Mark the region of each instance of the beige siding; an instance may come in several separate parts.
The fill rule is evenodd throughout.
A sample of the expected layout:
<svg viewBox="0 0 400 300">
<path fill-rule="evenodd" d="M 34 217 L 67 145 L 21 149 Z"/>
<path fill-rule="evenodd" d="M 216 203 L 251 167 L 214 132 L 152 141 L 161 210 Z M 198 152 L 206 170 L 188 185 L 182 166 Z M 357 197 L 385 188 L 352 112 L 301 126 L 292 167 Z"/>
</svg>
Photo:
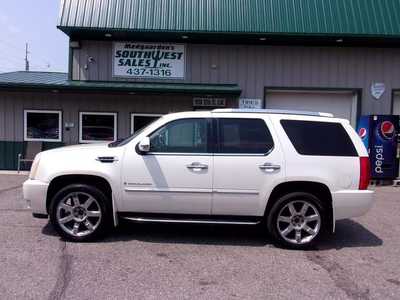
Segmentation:
<svg viewBox="0 0 400 300">
<path fill-rule="evenodd" d="M 353 89 L 358 88 L 363 90 L 362 97 L 362 113 L 390 113 L 391 107 L 391 89 L 400 88 L 400 49 L 386 49 L 338 47 L 308 47 L 221 45 L 194 45 L 188 44 L 187 51 L 186 78 L 183 82 L 202 83 L 237 83 L 243 90 L 242 97 L 259 98 L 264 98 L 264 87 L 349 88 Z M 82 48 L 74 51 L 73 68 L 73 80 L 128 80 L 112 77 L 112 42 L 82 41 Z M 387 87 L 387 91 L 379 101 L 373 99 L 370 94 L 370 86 L 372 82 L 384 82 Z M 94 58 L 95 62 L 88 65 L 88 70 L 84 68 L 90 55 Z M 217 65 L 216 69 L 211 68 L 213 64 Z"/>
<path fill-rule="evenodd" d="M 116 94 L 98 94 L 35 92 L 8 92 L 0 91 L 0 141 L 23 141 L 23 115 L 24 109 L 33 109 L 62 110 L 63 122 L 73 122 L 76 126 L 69 131 L 63 130 L 63 142 L 67 144 L 73 144 L 78 143 L 79 125 L 79 111 L 100 112 L 118 112 L 118 137 L 120 138 L 128 136 L 130 132 L 130 113 L 134 112 L 141 113 L 156 113 L 165 114 L 170 112 L 187 111 L 193 110 L 193 97 L 189 95 L 138 95 Z M 228 106 L 235 106 L 237 101 L 232 98 L 227 101 Z"/>
</svg>

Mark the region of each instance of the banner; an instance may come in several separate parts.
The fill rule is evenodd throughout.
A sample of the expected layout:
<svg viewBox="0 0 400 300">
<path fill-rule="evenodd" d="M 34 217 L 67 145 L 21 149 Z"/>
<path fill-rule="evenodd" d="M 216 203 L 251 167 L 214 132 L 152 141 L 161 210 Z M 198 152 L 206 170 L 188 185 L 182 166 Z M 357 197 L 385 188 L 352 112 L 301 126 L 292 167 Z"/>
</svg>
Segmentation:
<svg viewBox="0 0 400 300">
<path fill-rule="evenodd" d="M 142 78 L 163 79 L 184 79 L 185 75 L 185 44 L 179 44 L 153 43 L 129 42 L 115 42 L 113 45 L 113 77 L 120 77 Z"/>
</svg>

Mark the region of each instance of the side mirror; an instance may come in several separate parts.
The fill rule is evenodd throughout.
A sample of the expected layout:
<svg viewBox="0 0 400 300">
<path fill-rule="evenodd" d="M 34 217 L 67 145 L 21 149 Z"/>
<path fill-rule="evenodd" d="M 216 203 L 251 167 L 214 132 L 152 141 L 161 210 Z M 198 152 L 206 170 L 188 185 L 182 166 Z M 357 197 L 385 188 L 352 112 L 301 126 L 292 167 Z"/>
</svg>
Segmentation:
<svg viewBox="0 0 400 300">
<path fill-rule="evenodd" d="M 141 153 L 146 153 L 150 151 L 150 138 L 148 137 L 143 138 L 140 142 L 139 141 L 138 148 Z"/>
</svg>

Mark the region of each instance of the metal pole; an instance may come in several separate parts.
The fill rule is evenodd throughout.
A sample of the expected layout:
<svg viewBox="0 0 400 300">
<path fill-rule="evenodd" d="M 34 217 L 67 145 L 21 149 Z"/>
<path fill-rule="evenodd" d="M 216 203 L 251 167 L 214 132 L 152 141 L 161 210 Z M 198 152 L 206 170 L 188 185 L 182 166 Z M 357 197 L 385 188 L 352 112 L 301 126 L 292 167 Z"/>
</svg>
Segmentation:
<svg viewBox="0 0 400 300">
<path fill-rule="evenodd" d="M 26 47 L 25 60 L 25 71 L 29 71 L 29 66 L 28 53 L 29 55 L 28 48 L 28 43 L 26 43 Z"/>
</svg>

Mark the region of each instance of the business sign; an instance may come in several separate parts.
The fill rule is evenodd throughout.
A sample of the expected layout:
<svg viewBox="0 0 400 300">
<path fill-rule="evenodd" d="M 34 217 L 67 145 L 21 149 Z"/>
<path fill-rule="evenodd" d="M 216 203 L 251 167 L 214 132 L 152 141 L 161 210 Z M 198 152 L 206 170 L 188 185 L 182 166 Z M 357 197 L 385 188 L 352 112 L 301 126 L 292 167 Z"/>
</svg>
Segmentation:
<svg viewBox="0 0 400 300">
<path fill-rule="evenodd" d="M 252 99 L 242 98 L 244 99 L 239 99 L 239 108 L 244 109 L 262 109 L 262 104 L 263 106 L 262 99 Z"/>
<path fill-rule="evenodd" d="M 226 100 L 225 98 L 221 98 L 203 97 L 197 97 L 193 98 L 193 106 L 196 107 L 225 107 L 226 105 Z"/>
<path fill-rule="evenodd" d="M 185 44 L 150 43 L 130 42 L 115 42 L 113 45 L 113 77 L 120 77 L 141 78 L 164 79 L 184 79 L 185 73 Z"/>
<path fill-rule="evenodd" d="M 385 92 L 386 88 L 384 83 L 373 83 L 371 86 L 371 93 L 373 97 L 377 100 L 379 100 Z"/>
</svg>

